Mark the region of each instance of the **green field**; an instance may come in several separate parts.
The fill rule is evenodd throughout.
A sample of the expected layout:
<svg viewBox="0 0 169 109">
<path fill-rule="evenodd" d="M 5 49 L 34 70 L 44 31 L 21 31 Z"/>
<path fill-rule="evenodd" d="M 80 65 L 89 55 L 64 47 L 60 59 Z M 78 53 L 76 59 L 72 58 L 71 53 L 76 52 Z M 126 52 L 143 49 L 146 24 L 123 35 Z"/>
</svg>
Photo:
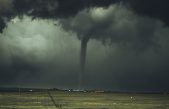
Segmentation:
<svg viewBox="0 0 169 109">
<path fill-rule="evenodd" d="M 169 95 L 167 94 L 134 94 L 114 93 L 100 93 L 90 92 L 86 93 L 80 92 L 70 92 L 52 91 L 51 90 L 49 94 L 46 90 L 42 92 L 20 92 L 22 93 L 14 92 L 0 92 L 0 109 L 169 109 Z M 51 95 L 52 97 L 49 96 Z"/>
</svg>

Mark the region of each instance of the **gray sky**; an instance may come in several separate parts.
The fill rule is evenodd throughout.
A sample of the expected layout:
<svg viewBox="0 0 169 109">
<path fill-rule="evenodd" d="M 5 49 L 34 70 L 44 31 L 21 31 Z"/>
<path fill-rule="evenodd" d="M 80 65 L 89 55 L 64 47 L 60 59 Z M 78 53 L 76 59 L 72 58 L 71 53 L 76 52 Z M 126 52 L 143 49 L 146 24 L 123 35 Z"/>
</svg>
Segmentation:
<svg viewBox="0 0 169 109">
<path fill-rule="evenodd" d="M 168 91 L 169 89 L 168 83 L 169 71 L 168 64 L 169 66 L 169 42 L 169 34 L 168 21 L 165 19 L 169 16 L 163 16 L 164 9 L 162 7 L 157 11 L 153 10 L 149 13 L 143 12 L 136 8 L 138 2 L 133 2 L 132 0 L 117 2 L 116 1 L 102 3 L 98 1 L 87 1 L 77 6 L 73 3 L 77 0 L 71 2 L 51 0 L 45 2 L 36 0 L 34 2 L 31 0 L 26 1 L 14 0 L 0 0 L 0 22 L 2 31 L 0 34 L 0 87 L 16 87 L 20 86 L 25 87 L 41 87 L 72 88 L 77 88 L 78 84 L 78 75 L 80 71 L 80 62 L 81 40 L 85 37 L 90 37 L 87 45 L 85 74 L 83 74 L 84 81 L 83 88 L 94 89 L 126 90 L 139 91 Z M 146 10 L 147 5 L 143 4 L 142 10 Z M 164 3 L 159 3 L 159 7 L 163 5 L 166 10 Z M 31 7 L 26 5 L 25 2 L 32 4 Z M 73 7 L 70 12 L 67 9 L 68 7 Z M 157 12 L 161 9 L 161 15 Z M 72 3 L 72 5 L 64 5 Z M 153 12 L 156 11 L 157 15 Z"/>
</svg>

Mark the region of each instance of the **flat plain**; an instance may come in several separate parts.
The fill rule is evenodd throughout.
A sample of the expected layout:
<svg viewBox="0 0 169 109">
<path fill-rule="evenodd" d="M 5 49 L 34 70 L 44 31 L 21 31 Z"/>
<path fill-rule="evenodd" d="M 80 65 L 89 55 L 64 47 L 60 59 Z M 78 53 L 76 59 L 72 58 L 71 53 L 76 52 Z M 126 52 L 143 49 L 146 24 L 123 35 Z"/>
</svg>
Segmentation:
<svg viewBox="0 0 169 109">
<path fill-rule="evenodd" d="M 0 109 L 169 109 L 169 94 L 145 94 L 125 93 L 106 93 L 86 92 L 76 92 L 56 91 L 40 91 L 38 92 L 0 92 Z"/>
</svg>

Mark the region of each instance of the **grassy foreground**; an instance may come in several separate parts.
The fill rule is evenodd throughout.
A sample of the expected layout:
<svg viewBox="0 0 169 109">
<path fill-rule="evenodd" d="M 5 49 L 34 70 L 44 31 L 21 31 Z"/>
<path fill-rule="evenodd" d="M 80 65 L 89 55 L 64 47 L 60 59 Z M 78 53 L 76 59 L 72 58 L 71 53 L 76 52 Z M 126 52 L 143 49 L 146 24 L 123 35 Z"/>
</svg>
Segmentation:
<svg viewBox="0 0 169 109">
<path fill-rule="evenodd" d="M 54 91 L 50 91 L 49 94 L 46 90 L 42 92 L 24 92 L 20 93 L 16 92 L 0 92 L 0 109 L 169 109 L 169 95 L 165 94 L 134 94 L 114 93 L 99 93 L 89 92 L 85 93 L 81 92 L 68 92 Z"/>
</svg>

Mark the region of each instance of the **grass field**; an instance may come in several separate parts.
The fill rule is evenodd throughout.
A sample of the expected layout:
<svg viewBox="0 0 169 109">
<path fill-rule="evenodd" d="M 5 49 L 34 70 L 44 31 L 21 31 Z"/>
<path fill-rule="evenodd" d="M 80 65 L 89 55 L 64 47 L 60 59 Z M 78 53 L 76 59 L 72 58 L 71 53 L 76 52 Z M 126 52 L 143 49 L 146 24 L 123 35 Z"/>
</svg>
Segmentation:
<svg viewBox="0 0 169 109">
<path fill-rule="evenodd" d="M 165 94 L 134 94 L 114 93 L 98 93 L 90 92 L 86 93 L 80 92 L 68 92 L 54 91 L 50 91 L 49 94 L 46 90 L 42 92 L 20 92 L 22 93 L 14 92 L 0 92 L 0 109 L 169 109 L 169 95 Z"/>
</svg>

